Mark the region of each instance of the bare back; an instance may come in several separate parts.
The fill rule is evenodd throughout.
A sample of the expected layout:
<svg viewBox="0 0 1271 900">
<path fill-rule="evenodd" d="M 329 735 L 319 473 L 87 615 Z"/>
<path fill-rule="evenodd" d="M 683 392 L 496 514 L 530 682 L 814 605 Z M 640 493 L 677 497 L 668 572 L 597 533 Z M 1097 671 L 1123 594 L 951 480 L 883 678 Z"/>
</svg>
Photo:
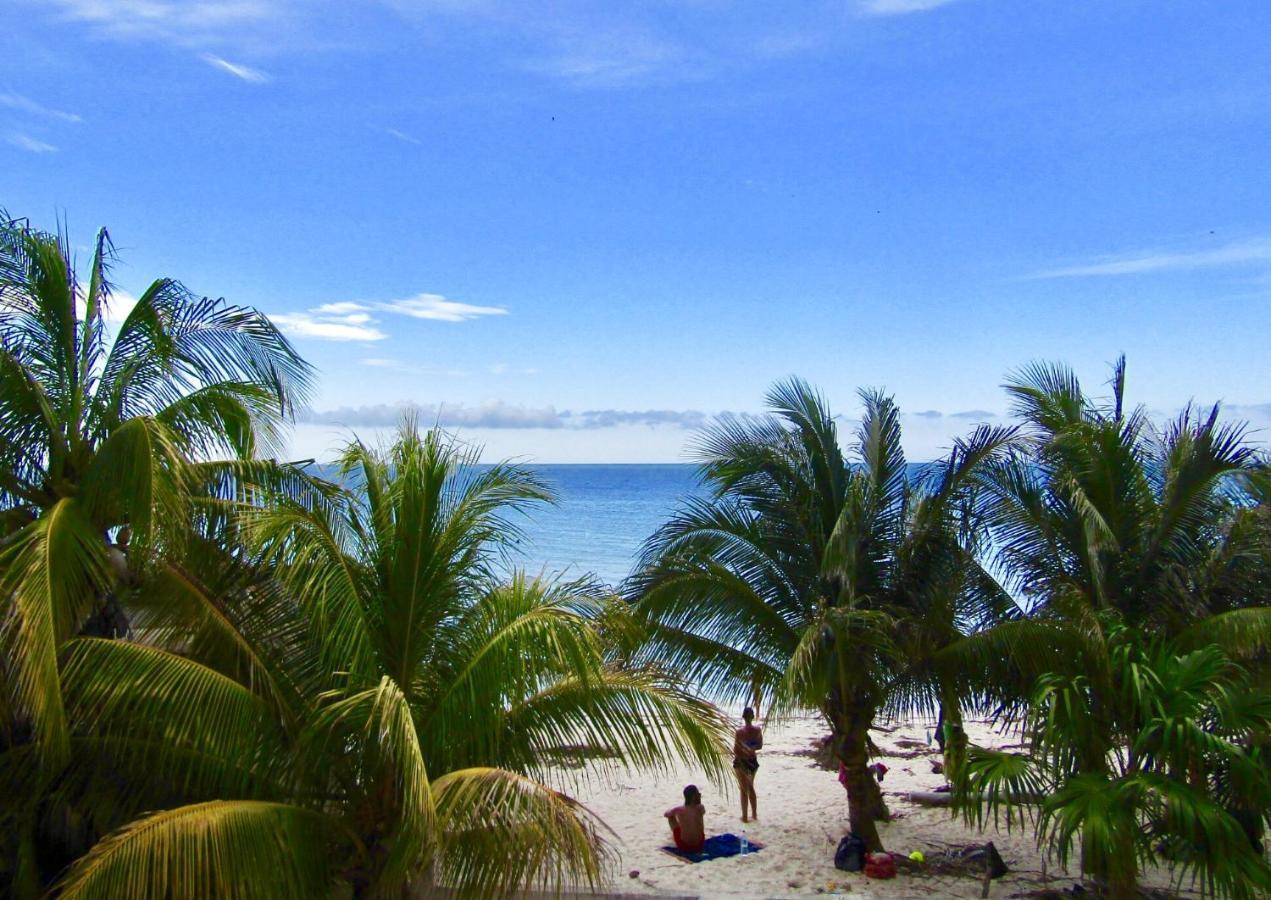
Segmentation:
<svg viewBox="0 0 1271 900">
<path fill-rule="evenodd" d="M 680 838 L 687 844 L 700 844 L 705 840 L 704 819 L 706 810 L 702 803 L 688 805 L 681 805 L 670 810 L 665 814 L 667 818 L 672 819 L 674 825 L 679 831 Z"/>
</svg>

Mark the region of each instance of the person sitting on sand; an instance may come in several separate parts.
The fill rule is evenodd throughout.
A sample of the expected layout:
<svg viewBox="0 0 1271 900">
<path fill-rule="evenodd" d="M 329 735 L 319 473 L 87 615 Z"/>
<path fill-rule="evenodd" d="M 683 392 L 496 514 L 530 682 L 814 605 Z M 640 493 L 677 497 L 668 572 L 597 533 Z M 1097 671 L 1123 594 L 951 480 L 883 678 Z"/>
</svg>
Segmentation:
<svg viewBox="0 0 1271 900">
<path fill-rule="evenodd" d="M 701 796 L 697 786 L 690 784 L 683 789 L 684 804 L 669 809 L 664 814 L 670 825 L 676 848 L 683 851 L 696 853 L 703 850 L 705 841 L 704 822 L 705 808 L 701 801 Z"/>
<path fill-rule="evenodd" d="M 763 747 L 762 729 L 753 724 L 754 712 L 750 706 L 743 710 L 744 725 L 735 732 L 734 755 L 733 766 L 739 782 L 742 802 L 742 811 L 741 820 L 744 824 L 750 820 L 747 815 L 748 805 L 751 818 L 757 819 L 757 802 L 754 784 L 754 778 L 758 768 L 757 751 Z"/>
</svg>

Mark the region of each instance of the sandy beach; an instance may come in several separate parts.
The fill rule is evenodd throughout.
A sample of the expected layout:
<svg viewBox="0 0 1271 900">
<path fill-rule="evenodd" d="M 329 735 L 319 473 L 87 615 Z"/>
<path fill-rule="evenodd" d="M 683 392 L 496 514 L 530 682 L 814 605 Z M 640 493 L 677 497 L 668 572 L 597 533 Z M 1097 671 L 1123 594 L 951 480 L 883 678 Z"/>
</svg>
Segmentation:
<svg viewBox="0 0 1271 900">
<path fill-rule="evenodd" d="M 663 776 L 618 774 L 577 787 L 572 793 L 601 817 L 618 836 L 611 839 L 618 857 L 607 890 L 618 893 L 692 897 L 800 897 L 812 895 L 981 897 L 982 882 L 977 878 L 901 871 L 895 880 L 877 881 L 833 868 L 834 850 L 848 826 L 846 796 L 833 771 L 822 769 L 810 754 L 816 740 L 828 733 L 821 719 L 810 715 L 794 718 L 767 730 L 758 778 L 759 820 L 743 826 L 735 784 L 729 783 L 724 791 L 708 783 L 700 772 L 684 770 Z M 1052 864 L 1045 868 L 1029 832 L 988 829 L 982 834 L 953 818 L 946 809 L 922 807 L 903 798 L 910 791 L 932 791 L 945 781 L 932 771 L 932 761 L 941 759 L 937 746 L 926 743 L 931 723 L 919 721 L 891 724 L 872 735 L 888 771 L 882 786 L 895 820 L 879 827 L 887 850 L 905 854 L 918 849 L 927 855 L 992 839 L 1011 872 L 992 883 L 990 897 L 1003 897 L 1048 886 L 1054 890 L 1072 886 L 1075 878 Z M 659 850 L 670 838 L 661 812 L 679 802 L 681 788 L 690 781 L 700 786 L 707 809 L 707 834 L 746 831 L 748 839 L 764 843 L 765 849 L 752 855 L 689 864 Z M 966 729 L 974 744 L 1000 746 L 1014 742 L 1013 735 L 998 735 L 984 723 L 970 722 Z M 1159 871 L 1144 878 L 1144 884 L 1166 887 L 1169 878 Z"/>
</svg>

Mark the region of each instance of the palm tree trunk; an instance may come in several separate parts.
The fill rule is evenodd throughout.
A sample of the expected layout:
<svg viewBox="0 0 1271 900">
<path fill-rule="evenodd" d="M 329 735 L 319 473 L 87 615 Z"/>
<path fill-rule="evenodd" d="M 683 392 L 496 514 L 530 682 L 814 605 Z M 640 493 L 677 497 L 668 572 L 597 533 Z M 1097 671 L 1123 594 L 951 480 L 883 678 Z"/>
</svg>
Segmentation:
<svg viewBox="0 0 1271 900">
<path fill-rule="evenodd" d="M 956 693 L 950 685 L 942 683 L 940 687 L 941 702 L 939 724 L 943 766 L 946 779 L 952 784 L 955 780 L 958 768 L 965 757 L 967 739 L 963 727 L 963 719 L 959 699 Z"/>
<path fill-rule="evenodd" d="M 876 825 L 876 820 L 888 816 L 877 782 L 868 768 L 868 755 L 866 741 L 869 717 L 858 714 L 848 714 L 838 721 L 840 734 L 836 736 L 839 756 L 845 771 L 845 785 L 848 797 L 850 830 L 862 840 L 870 851 L 881 851 L 883 847 Z"/>
</svg>

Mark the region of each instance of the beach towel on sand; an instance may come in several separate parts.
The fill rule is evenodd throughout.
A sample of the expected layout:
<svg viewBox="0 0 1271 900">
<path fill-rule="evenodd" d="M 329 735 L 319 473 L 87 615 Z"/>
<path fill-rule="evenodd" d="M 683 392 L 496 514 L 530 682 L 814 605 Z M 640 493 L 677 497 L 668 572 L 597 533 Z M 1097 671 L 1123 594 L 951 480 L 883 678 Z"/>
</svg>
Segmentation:
<svg viewBox="0 0 1271 900">
<path fill-rule="evenodd" d="M 672 845 L 663 846 L 660 850 L 687 862 L 696 863 L 712 859 L 736 856 L 741 852 L 741 841 L 739 837 L 731 833 L 724 833 L 707 838 L 701 851 L 696 853 L 680 850 Z M 765 844 L 749 839 L 747 847 L 747 854 L 759 851 L 764 848 Z"/>
</svg>

